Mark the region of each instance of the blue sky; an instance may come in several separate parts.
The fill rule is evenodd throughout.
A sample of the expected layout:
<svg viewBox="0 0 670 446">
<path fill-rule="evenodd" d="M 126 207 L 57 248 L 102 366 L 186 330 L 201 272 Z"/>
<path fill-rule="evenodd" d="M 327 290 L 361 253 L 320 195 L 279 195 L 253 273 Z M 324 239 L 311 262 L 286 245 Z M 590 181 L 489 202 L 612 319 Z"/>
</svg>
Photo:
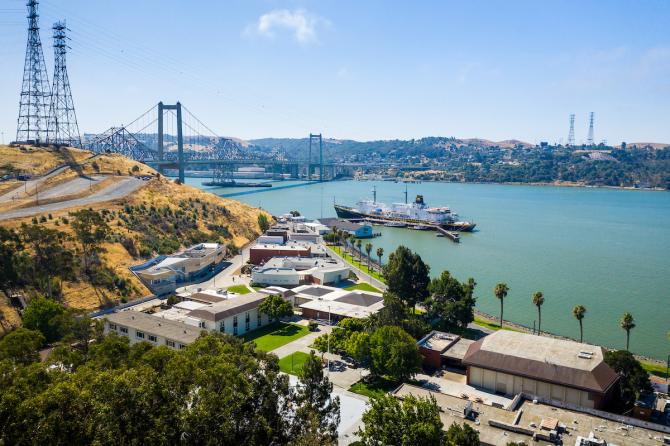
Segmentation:
<svg viewBox="0 0 670 446">
<path fill-rule="evenodd" d="M 219 134 L 244 138 L 305 136 L 310 132 L 323 132 L 324 136 L 367 140 L 432 136 L 480 137 L 496 140 L 515 138 L 531 142 L 566 140 L 569 114 L 576 113 L 576 141 L 586 140 L 589 112 L 596 112 L 595 140 L 670 142 L 670 2 L 666 1 L 383 1 L 121 0 L 110 2 L 74 0 L 42 0 L 40 6 L 43 43 L 50 76 L 53 71 L 50 24 L 65 17 L 72 32 L 67 64 L 81 129 L 87 132 L 100 132 L 111 126 L 129 122 L 158 101 L 172 102 L 178 99 Z M 26 36 L 24 0 L 2 0 L 0 7 L 0 127 L 6 142 L 14 138 Z"/>
</svg>

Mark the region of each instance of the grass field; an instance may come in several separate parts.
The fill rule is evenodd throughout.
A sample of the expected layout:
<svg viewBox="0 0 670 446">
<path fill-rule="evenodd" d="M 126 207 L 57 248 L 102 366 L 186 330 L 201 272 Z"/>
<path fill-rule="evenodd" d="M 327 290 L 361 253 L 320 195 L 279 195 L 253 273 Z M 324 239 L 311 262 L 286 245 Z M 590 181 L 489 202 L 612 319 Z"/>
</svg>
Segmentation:
<svg viewBox="0 0 670 446">
<path fill-rule="evenodd" d="M 474 321 L 474 323 L 483 327 L 494 330 L 500 330 L 501 328 L 499 324 L 479 317 L 475 316 Z M 515 331 L 520 331 L 513 328 L 509 327 L 503 325 L 502 329 L 506 330 Z"/>
<path fill-rule="evenodd" d="M 343 288 L 349 290 L 357 290 L 361 291 L 378 292 L 376 293 L 382 292 L 373 286 L 367 283 L 359 283 L 348 287 Z"/>
<path fill-rule="evenodd" d="M 330 248 L 346 261 L 348 263 L 360 269 L 367 274 L 375 278 L 385 284 L 384 278 L 380 274 L 373 270 L 368 271 L 367 265 L 365 262 L 361 263 L 355 255 L 353 259 L 348 253 L 344 253 L 343 248 L 339 246 L 331 246 Z"/>
<path fill-rule="evenodd" d="M 310 330 L 305 326 L 296 324 L 279 322 L 281 323 L 272 324 L 253 331 L 246 334 L 242 337 L 245 342 L 255 342 L 257 350 L 268 352 L 284 345 L 308 334 Z"/>
<path fill-rule="evenodd" d="M 644 361 L 640 361 L 642 366 L 650 375 L 654 375 L 663 378 L 667 378 L 667 366 L 664 364 L 652 363 Z"/>
<path fill-rule="evenodd" d="M 302 352 L 298 351 L 291 354 L 279 360 L 279 366 L 281 371 L 290 374 L 298 376 L 302 373 L 302 368 L 304 364 L 309 356 L 309 354 Z"/>
<path fill-rule="evenodd" d="M 349 391 L 369 397 L 382 395 L 391 391 L 398 387 L 399 383 L 383 378 L 379 378 L 374 381 L 369 383 L 362 381 L 357 382 L 350 387 Z"/>
<path fill-rule="evenodd" d="M 247 294 L 251 292 L 251 290 L 245 285 L 235 285 L 227 288 L 228 291 L 239 294 Z"/>
</svg>

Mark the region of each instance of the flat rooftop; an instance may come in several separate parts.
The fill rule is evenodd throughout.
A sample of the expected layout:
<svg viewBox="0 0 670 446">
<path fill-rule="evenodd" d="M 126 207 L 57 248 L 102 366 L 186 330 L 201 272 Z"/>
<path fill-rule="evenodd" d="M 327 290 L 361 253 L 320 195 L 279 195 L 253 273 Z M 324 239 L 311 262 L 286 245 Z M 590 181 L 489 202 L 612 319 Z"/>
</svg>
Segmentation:
<svg viewBox="0 0 670 446">
<path fill-rule="evenodd" d="M 268 295 L 263 293 L 255 292 L 250 294 L 241 295 L 215 303 L 209 306 L 194 310 L 188 313 L 190 317 L 217 322 L 227 317 L 235 315 L 258 306 Z"/>
<path fill-rule="evenodd" d="M 132 311 L 123 311 L 103 316 L 109 322 L 160 336 L 186 345 L 196 340 L 200 335 L 202 330 L 198 328 L 184 324 L 184 323 L 161 318 L 154 315 Z"/>
<path fill-rule="evenodd" d="M 597 438 L 605 441 L 609 446 L 658 446 L 663 444 L 663 437 L 670 434 L 647 428 L 632 426 L 621 422 L 609 420 L 595 415 L 560 408 L 541 403 L 535 404 L 531 401 L 525 400 L 514 410 L 509 410 L 471 401 L 466 399 L 440 393 L 412 385 L 403 384 L 393 394 L 401 398 L 408 395 L 423 397 L 433 396 L 441 410 L 440 416 L 446 429 L 454 422 L 461 423 L 465 422 L 478 431 L 483 444 L 504 445 L 510 442 L 524 442 L 529 445 L 533 444 L 546 445 L 553 444 L 543 440 L 533 441 L 532 434 L 548 434 L 546 427 L 566 426 L 562 435 L 562 444 L 573 446 L 579 436 L 588 438 L 591 433 Z M 464 418 L 464 410 L 469 404 L 478 415 L 478 423 Z M 517 432 L 501 427 L 502 424 L 512 426 L 527 433 Z M 491 421 L 500 423 L 495 426 L 491 425 Z"/>
</svg>

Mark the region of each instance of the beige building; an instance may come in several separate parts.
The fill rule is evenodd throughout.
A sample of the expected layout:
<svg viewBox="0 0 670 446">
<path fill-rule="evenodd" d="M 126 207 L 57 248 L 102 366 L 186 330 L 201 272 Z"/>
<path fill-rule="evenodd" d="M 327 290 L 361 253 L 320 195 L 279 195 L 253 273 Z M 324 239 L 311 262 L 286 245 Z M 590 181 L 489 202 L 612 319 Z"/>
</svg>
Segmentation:
<svg viewBox="0 0 670 446">
<path fill-rule="evenodd" d="M 183 348 L 194 341 L 199 337 L 203 330 L 180 322 L 168 320 L 149 314 L 130 310 L 110 314 L 104 317 L 105 322 L 104 333 L 108 334 L 112 332 L 128 338 L 131 345 L 136 343 L 145 341 L 157 346 L 164 345 L 168 347 L 178 349 Z"/>
<path fill-rule="evenodd" d="M 261 303 L 268 295 L 263 293 L 249 293 L 213 303 L 191 311 L 187 313 L 188 318 L 192 320 L 196 320 L 199 327 L 204 329 L 222 332 L 237 336 L 241 335 L 266 325 L 270 322 L 267 315 L 260 312 L 258 308 Z"/>
<path fill-rule="evenodd" d="M 523 393 L 541 398 L 574 404 L 582 407 L 598 409 L 607 406 L 618 384 L 618 375 L 604 361 L 604 351 L 601 347 L 565 340 L 504 330 L 499 330 L 471 344 L 462 360 L 463 365 L 467 366 L 467 383 L 491 392 L 509 395 Z"/>
</svg>

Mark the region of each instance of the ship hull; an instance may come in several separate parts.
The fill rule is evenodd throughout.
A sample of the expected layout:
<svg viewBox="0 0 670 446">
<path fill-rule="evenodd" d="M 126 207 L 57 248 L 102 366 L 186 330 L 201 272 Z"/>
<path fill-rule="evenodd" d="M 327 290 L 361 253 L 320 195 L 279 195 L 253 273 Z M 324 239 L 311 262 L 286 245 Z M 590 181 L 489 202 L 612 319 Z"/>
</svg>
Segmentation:
<svg viewBox="0 0 670 446">
<path fill-rule="evenodd" d="M 335 204 L 334 207 L 338 218 L 351 219 L 369 219 L 390 222 L 401 222 L 410 225 L 427 225 L 436 226 L 436 224 L 423 220 L 411 219 L 407 219 L 377 215 L 366 214 L 349 207 Z M 459 222 L 457 223 L 445 223 L 438 225 L 442 228 L 450 231 L 471 232 L 476 227 L 476 223 L 464 222 Z"/>
</svg>

